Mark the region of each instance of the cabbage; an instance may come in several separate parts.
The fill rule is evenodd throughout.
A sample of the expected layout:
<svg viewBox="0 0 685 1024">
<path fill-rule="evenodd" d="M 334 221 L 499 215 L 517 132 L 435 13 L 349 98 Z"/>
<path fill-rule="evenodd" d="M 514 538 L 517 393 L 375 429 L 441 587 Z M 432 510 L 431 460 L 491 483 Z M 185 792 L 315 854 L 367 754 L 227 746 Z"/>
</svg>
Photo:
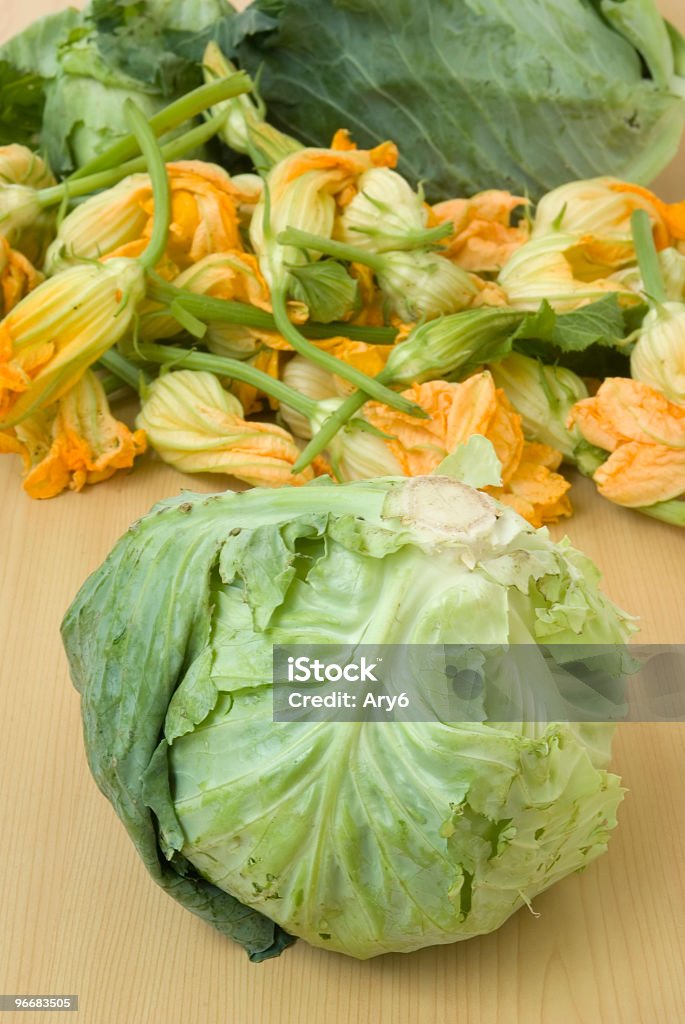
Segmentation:
<svg viewBox="0 0 685 1024">
<path fill-rule="evenodd" d="M 335 129 L 347 128 L 364 148 L 390 137 L 400 146 L 399 170 L 415 185 L 422 181 L 431 200 L 502 187 L 535 198 L 566 181 L 607 174 L 647 183 L 675 156 L 685 117 L 683 39 L 661 16 L 653 0 L 392 0 L 256 0 L 232 22 L 239 62 L 251 72 L 260 73 L 260 88 L 274 123 L 307 144 L 328 145 Z"/>
<path fill-rule="evenodd" d="M 272 699 L 273 644 L 351 643 L 378 644 L 623 643 L 631 630 L 627 617 L 597 590 L 598 570 L 566 542 L 555 546 L 545 530 L 536 531 L 510 509 L 450 476 L 361 481 L 339 486 L 320 481 L 307 487 L 179 497 L 163 502 L 134 524 L 81 590 L 62 624 L 73 680 L 81 694 L 85 739 L 92 774 L 126 826 L 152 876 L 180 902 L 244 945 L 254 960 L 277 954 L 294 937 L 360 958 L 463 939 L 494 929 L 538 893 L 603 852 L 623 793 L 617 777 L 607 772 L 612 726 L 598 723 L 274 722 Z"/>
</svg>

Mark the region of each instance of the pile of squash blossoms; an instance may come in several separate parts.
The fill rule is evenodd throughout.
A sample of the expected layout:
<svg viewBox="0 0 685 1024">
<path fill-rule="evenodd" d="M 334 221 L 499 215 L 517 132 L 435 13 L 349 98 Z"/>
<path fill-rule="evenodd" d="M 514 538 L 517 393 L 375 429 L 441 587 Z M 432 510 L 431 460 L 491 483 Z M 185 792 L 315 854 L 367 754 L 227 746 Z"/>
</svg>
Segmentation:
<svg viewBox="0 0 685 1024">
<path fill-rule="evenodd" d="M 392 141 L 364 151 L 341 129 L 328 148 L 307 148 L 269 126 L 245 76 L 232 70 L 215 48 L 206 54 L 206 73 L 214 101 L 187 141 L 163 141 L 172 119 L 144 125 L 139 111 L 129 112 L 133 135 L 107 157 L 57 185 L 41 157 L 18 145 L 0 147 L 0 451 L 22 457 L 26 493 L 43 499 L 105 480 L 151 450 L 184 473 L 219 473 L 259 486 L 299 485 L 325 473 L 336 480 L 431 473 L 476 434 L 490 441 L 500 465 L 500 485 L 484 488 L 537 526 L 571 515 L 570 483 L 559 471 L 563 462 L 591 475 L 604 498 L 682 526 L 685 518 L 685 204 L 665 204 L 645 188 L 610 178 L 569 183 L 545 195 L 535 208 L 524 198 L 496 190 L 431 205 L 394 170 L 399 155 Z M 626 375 L 578 374 L 565 362 L 579 324 L 587 336 L 597 311 L 597 347 L 622 357 Z M 252 158 L 254 172 L 235 175 L 205 160 L 168 158 L 198 141 L 217 131 L 229 147 Z M 140 406 L 131 429 L 112 411 L 135 393 Z M 606 337 L 608 310 L 623 328 Z"/>
</svg>

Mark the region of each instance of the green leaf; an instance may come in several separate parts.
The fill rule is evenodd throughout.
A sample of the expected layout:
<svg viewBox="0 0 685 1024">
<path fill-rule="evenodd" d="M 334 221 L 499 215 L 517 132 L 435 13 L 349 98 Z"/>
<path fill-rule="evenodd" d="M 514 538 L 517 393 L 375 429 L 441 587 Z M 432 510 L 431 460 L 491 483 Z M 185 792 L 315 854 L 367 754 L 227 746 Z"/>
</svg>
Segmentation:
<svg viewBox="0 0 685 1024">
<path fill-rule="evenodd" d="M 492 486 L 498 487 L 502 485 L 501 473 L 502 467 L 491 442 L 485 437 L 475 434 L 465 443 L 458 445 L 456 449 L 442 461 L 434 471 L 434 475 L 451 477 L 470 486 L 477 488 Z"/>
<path fill-rule="evenodd" d="M 45 97 L 43 79 L 37 74 L 17 70 L 7 60 L 0 60 L 0 145 L 22 144 L 35 149 L 39 143 Z"/>
<path fill-rule="evenodd" d="M 685 104 L 678 94 L 679 79 L 669 75 L 668 32 L 650 0 L 625 0 L 603 14 L 587 0 L 521 0 L 513 6 L 508 0 L 448 3 L 443 0 L 323 0 L 317 5 L 316 30 L 312 35 L 312 0 L 257 0 L 234 19 L 235 54 L 252 74 L 263 68 L 260 89 L 276 126 L 311 145 L 328 145 L 335 129 L 344 124 L 361 146 L 372 146 L 389 137 L 400 146 L 400 169 L 414 185 L 423 180 L 429 200 L 474 193 L 486 188 L 505 188 L 534 198 L 565 181 L 606 174 L 648 182 L 675 155 L 685 119 Z M 654 77 L 643 74 L 643 53 Z"/>
</svg>

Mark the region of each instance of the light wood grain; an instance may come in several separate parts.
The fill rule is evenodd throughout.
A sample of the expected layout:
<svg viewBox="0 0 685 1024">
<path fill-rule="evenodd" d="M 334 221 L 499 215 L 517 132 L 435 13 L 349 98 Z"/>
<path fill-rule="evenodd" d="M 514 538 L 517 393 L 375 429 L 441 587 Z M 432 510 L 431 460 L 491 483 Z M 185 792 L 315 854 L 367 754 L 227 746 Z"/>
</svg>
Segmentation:
<svg viewBox="0 0 685 1024">
<path fill-rule="evenodd" d="M 61 616 L 87 574 L 96 568 L 131 520 L 145 512 L 154 501 L 186 487 L 209 492 L 222 482 L 208 478 L 188 480 L 150 459 L 131 476 L 121 476 L 88 492 L 41 503 L 30 501 L 21 490 L 17 463 L 0 459 L 0 754 L 1 806 L 0 993 L 79 993 L 81 1008 L 76 1018 L 87 1024 L 323 1024 L 634 1024 L 679 1024 L 684 1021 L 683 940 L 685 818 L 682 801 L 685 727 L 635 724 L 618 728 L 615 765 L 629 790 L 609 852 L 581 875 L 567 879 L 534 902 L 539 919 L 522 910 L 495 934 L 461 944 L 360 963 L 298 944 L 277 960 L 256 966 L 236 947 L 175 904 L 150 881 L 117 819 L 89 776 L 81 741 L 78 697 L 70 685 L 58 633 Z M 644 641 L 685 642 L 685 538 L 678 531 L 600 502 L 586 480 L 573 487 L 577 514 L 564 529 L 601 567 L 609 594 L 640 617 Z M 5 2 L 0 13 L 0 37 L 61 2 Z M 31 1012 L 6 1016 L 28 1024 L 47 1018 Z M 670 13 L 684 19 L 679 0 L 672 0 Z"/>
</svg>

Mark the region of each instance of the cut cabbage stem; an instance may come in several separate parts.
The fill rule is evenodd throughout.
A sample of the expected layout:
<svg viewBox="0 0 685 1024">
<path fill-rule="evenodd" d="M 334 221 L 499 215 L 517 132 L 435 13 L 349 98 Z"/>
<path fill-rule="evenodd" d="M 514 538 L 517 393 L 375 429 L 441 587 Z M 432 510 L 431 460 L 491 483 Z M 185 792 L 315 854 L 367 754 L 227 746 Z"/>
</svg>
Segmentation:
<svg viewBox="0 0 685 1024">
<path fill-rule="evenodd" d="M 667 294 L 654 240 L 651 221 L 646 211 L 641 209 L 633 211 L 631 220 L 632 234 L 645 292 L 652 304 L 657 306 L 662 305 L 667 301 Z"/>
<path fill-rule="evenodd" d="M 273 315 L 246 303 L 197 294 L 173 285 L 156 274 L 149 274 L 148 298 L 167 304 L 175 301 L 198 319 L 206 323 L 229 323 L 276 331 L 276 325 Z M 370 327 L 345 323 L 319 324 L 312 322 L 298 326 L 299 333 L 306 337 L 320 340 L 343 336 L 351 340 L 363 341 L 369 344 L 392 345 L 397 335 L 396 329 L 391 327 Z"/>
<path fill-rule="evenodd" d="M 403 413 L 420 418 L 427 418 L 427 415 L 421 407 L 392 391 L 384 384 L 379 376 L 372 378 L 349 364 L 318 348 L 301 334 L 289 318 L 287 312 L 285 287 L 280 281 L 275 286 L 272 292 L 272 304 L 276 327 L 283 337 L 297 352 L 325 370 L 346 380 L 365 393 L 366 398 L 372 398 Z"/>
<path fill-rule="evenodd" d="M 253 86 L 250 77 L 244 72 L 236 72 L 222 79 L 200 86 L 171 103 L 149 119 L 149 125 L 154 135 L 159 137 L 220 102 L 251 91 Z M 109 147 L 100 155 L 77 170 L 66 180 L 73 182 L 101 171 L 108 170 L 137 155 L 140 151 L 136 136 L 132 133 Z"/>
<path fill-rule="evenodd" d="M 170 365 L 177 369 L 185 369 L 205 371 L 240 381 L 254 387 L 282 403 L 295 409 L 307 418 L 311 418 L 317 412 L 318 402 L 305 396 L 289 386 L 247 363 L 226 357 L 195 351 L 191 351 L 154 343 L 140 343 L 135 350 L 144 361 L 162 365 Z M 115 368 L 105 364 L 109 370 Z"/>
<path fill-rule="evenodd" d="M 342 261 L 359 263 L 367 266 L 380 274 L 386 269 L 387 261 L 384 254 L 373 253 L 366 250 L 294 228 L 289 228 L 277 235 L 277 242 L 281 245 L 289 245 L 305 250 L 312 250 Z M 439 225 L 435 229 L 431 229 L 426 233 L 432 235 L 431 241 L 435 242 L 448 235 L 453 233 L 454 229 L 451 223 Z"/>
<path fill-rule="evenodd" d="M 147 164 L 149 176 L 151 180 L 154 203 L 153 223 L 151 235 L 146 247 L 138 258 L 139 264 L 146 269 L 152 269 L 163 257 L 166 249 L 171 218 L 171 193 L 167 169 L 158 143 L 143 113 L 131 98 L 125 101 L 124 108 L 127 121 L 140 147 L 141 152 Z"/>
<path fill-rule="evenodd" d="M 79 197 L 114 186 L 129 175 L 146 171 L 147 164 L 143 155 L 115 167 L 77 180 L 69 179 L 59 184 L 38 191 L 37 196 L 39 203 L 44 207 L 56 206 L 63 201 Z M 228 115 L 225 111 L 161 146 L 162 156 L 166 162 L 173 161 L 202 145 L 220 131 Z"/>
</svg>

